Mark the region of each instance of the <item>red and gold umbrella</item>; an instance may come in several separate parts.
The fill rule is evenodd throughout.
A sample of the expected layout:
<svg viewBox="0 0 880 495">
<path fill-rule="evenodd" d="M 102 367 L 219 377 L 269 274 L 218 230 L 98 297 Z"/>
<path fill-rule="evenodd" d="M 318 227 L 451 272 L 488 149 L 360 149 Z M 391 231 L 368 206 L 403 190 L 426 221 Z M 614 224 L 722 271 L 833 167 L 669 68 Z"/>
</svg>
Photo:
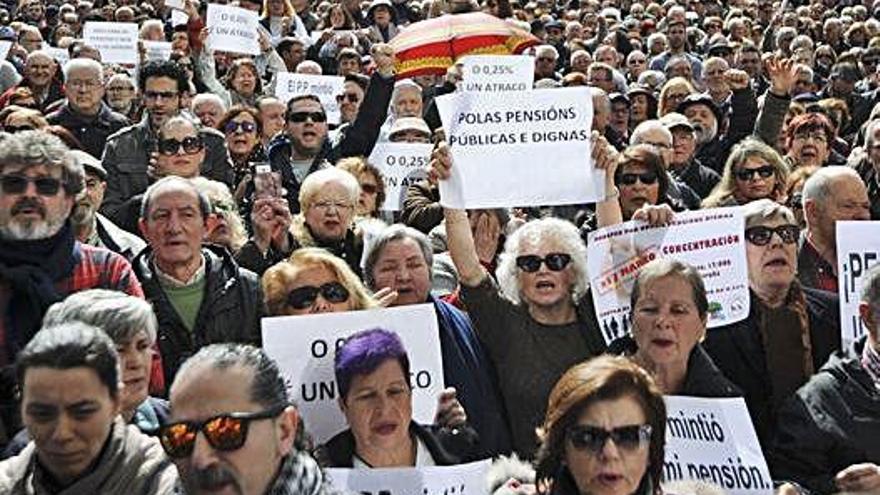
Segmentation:
<svg viewBox="0 0 880 495">
<path fill-rule="evenodd" d="M 467 55 L 502 55 L 522 53 L 526 48 L 539 44 L 540 40 L 529 32 L 516 25 L 482 12 L 447 15 L 412 24 L 390 41 L 390 45 L 394 48 L 398 78 L 403 78 L 429 74 L 445 74 L 446 70 L 461 57 Z"/>
</svg>

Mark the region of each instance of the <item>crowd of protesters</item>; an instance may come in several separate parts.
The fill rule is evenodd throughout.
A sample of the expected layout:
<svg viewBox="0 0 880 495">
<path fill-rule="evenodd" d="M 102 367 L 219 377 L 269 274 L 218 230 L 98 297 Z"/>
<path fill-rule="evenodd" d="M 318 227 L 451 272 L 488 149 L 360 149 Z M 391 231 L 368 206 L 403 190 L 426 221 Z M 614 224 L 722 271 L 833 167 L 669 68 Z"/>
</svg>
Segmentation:
<svg viewBox="0 0 880 495">
<path fill-rule="evenodd" d="M 666 413 L 662 395 L 742 397 L 779 493 L 880 492 L 880 267 L 864 275 L 859 312 L 867 333 L 850 348 L 842 346 L 836 222 L 880 219 L 880 0 L 480 0 L 238 0 L 230 4 L 258 13 L 258 56 L 211 50 L 205 12 L 209 2 L 149 0 L 4 0 L 0 10 L 0 244 L 0 449 L 0 494 L 160 493 L 322 494 L 335 492 L 323 468 L 421 467 L 495 458 L 486 493 L 622 494 L 695 493 L 720 487 L 670 486 L 662 480 Z M 461 210 L 440 206 L 440 186 L 455 170 L 434 98 L 456 91 L 463 77 L 458 64 L 441 73 L 402 77 L 390 43 L 419 20 L 481 11 L 533 34 L 535 90 L 585 85 L 593 107 L 590 163 L 604 174 L 606 197 L 596 204 Z M 593 308 L 586 257 L 589 232 L 632 219 L 665 225 L 679 212 L 704 208 L 742 208 L 751 310 L 743 321 L 707 330 L 707 290 L 697 269 L 674 259 L 655 260 L 640 271 L 631 294 L 632 334 L 606 343 Z M 261 348 L 261 318 L 363 310 L 425 303 L 435 308 L 445 384 L 433 425 L 413 420 L 409 355 L 397 335 L 381 328 L 363 329 L 335 350 L 335 377 L 348 429 L 315 446 L 277 364 Z M 401 198 L 391 197 L 371 151 L 382 143 L 434 143 L 426 178 L 411 183 Z M 89 22 L 137 23 L 140 57 L 126 65 L 102 63 L 102 52 L 83 38 Z M 343 76 L 338 124 L 316 94 L 278 99 L 275 84 L 283 72 Z M 145 42 L 171 42 L 168 60 L 148 60 Z M 534 164 L 552 175 L 552 164 Z"/>
</svg>

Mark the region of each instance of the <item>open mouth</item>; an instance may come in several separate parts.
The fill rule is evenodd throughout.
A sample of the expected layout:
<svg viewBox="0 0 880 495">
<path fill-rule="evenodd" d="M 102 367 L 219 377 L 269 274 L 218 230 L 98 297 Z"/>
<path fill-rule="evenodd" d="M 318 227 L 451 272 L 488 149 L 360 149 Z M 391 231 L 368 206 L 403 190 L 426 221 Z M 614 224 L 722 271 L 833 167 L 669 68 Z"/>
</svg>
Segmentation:
<svg viewBox="0 0 880 495">
<path fill-rule="evenodd" d="M 656 338 L 651 340 L 651 343 L 655 346 L 663 348 L 668 348 L 674 346 L 675 342 L 671 339 L 661 338 Z"/>
<path fill-rule="evenodd" d="M 535 285 L 536 289 L 541 290 L 551 290 L 555 288 L 556 284 L 550 281 L 544 280 L 540 281 L 538 281 Z"/>
<path fill-rule="evenodd" d="M 621 474 L 613 473 L 599 473 L 598 478 L 599 482 L 606 485 L 612 485 L 620 482 L 623 480 L 623 476 Z"/>
<path fill-rule="evenodd" d="M 772 268 L 781 267 L 788 267 L 789 265 L 788 261 L 783 258 L 775 258 L 768 261 L 763 265 L 766 267 L 774 267 Z"/>
<path fill-rule="evenodd" d="M 382 423 L 375 426 L 372 429 L 374 433 L 385 436 L 385 435 L 389 435 L 395 432 L 397 428 L 397 423 Z"/>
</svg>

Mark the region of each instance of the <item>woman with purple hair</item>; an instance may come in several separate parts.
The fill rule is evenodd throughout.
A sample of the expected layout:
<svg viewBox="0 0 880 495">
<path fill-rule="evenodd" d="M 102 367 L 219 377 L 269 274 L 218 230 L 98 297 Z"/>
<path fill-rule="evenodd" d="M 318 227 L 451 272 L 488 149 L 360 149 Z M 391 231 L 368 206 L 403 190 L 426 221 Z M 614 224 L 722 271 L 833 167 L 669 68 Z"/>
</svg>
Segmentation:
<svg viewBox="0 0 880 495">
<path fill-rule="evenodd" d="M 465 425 L 452 428 L 418 424 L 412 418 L 412 389 L 409 381 L 410 365 L 406 351 L 398 336 L 393 332 L 378 328 L 355 333 L 336 351 L 334 367 L 340 407 L 350 427 L 319 448 L 316 455 L 321 462 L 328 467 L 366 468 L 407 467 L 456 464 L 468 460 L 478 442 L 473 429 Z"/>
</svg>

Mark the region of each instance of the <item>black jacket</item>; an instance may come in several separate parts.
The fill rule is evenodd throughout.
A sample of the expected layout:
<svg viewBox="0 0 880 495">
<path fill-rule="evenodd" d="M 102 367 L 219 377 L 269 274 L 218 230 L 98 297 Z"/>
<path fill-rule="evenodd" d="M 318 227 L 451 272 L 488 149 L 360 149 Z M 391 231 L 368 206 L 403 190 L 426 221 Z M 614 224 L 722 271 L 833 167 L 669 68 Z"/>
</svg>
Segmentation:
<svg viewBox="0 0 880 495">
<path fill-rule="evenodd" d="M 411 435 L 425 444 L 435 464 L 439 466 L 453 465 L 461 463 L 470 459 L 477 442 L 476 434 L 470 427 L 458 428 L 451 430 L 431 425 L 421 425 L 412 420 L 409 427 Z M 352 468 L 356 445 L 352 430 L 348 429 L 332 437 L 327 443 L 317 448 L 315 456 L 322 466 L 332 468 Z"/>
<path fill-rule="evenodd" d="M 720 182 L 721 178 L 719 174 L 713 170 L 701 164 L 698 159 L 693 158 L 690 162 L 678 171 L 674 171 L 670 168 L 671 175 L 692 189 L 701 199 L 705 199 L 718 183 Z"/>
<path fill-rule="evenodd" d="M 128 118 L 112 110 L 107 104 L 102 102 L 101 107 L 97 115 L 93 117 L 88 117 L 74 111 L 70 108 L 69 103 L 65 103 L 61 108 L 45 117 L 50 124 L 62 126 L 73 134 L 82 145 L 82 149 L 98 159 L 102 156 L 108 137 L 130 124 Z"/>
<path fill-rule="evenodd" d="M 733 146 L 753 132 L 758 115 L 757 100 L 750 86 L 746 88 L 733 91 L 730 102 L 731 112 L 726 132 L 721 134 L 721 122 L 719 122 L 719 136 L 699 147 L 696 153 L 696 157 L 703 165 L 712 169 L 719 173 L 722 173 L 727 159 Z"/>
<path fill-rule="evenodd" d="M 772 450 L 769 459 L 774 479 L 795 481 L 805 488 L 818 493 L 832 493 L 837 491 L 834 481 L 835 474 L 851 465 L 866 462 L 880 463 L 880 391 L 862 366 L 859 358 L 850 358 L 838 353 L 832 356 L 824 367 L 780 409 Z"/>
<path fill-rule="evenodd" d="M 152 249 L 148 246 L 131 262 L 136 274 L 141 283 L 146 299 L 152 304 L 158 320 L 158 344 L 162 359 L 166 383 L 171 384 L 180 364 L 202 347 L 212 343 L 235 342 L 259 345 L 261 341 L 260 318 L 264 315 L 262 290 L 259 279 L 253 272 L 240 268 L 225 249 L 217 246 L 202 246 L 206 264 L 205 270 L 206 282 L 204 298 L 199 309 L 193 331 L 187 329 L 159 282 L 155 269 Z"/>
<path fill-rule="evenodd" d="M 757 297 L 751 292 L 751 309 L 747 319 L 728 325 L 708 330 L 704 345 L 709 354 L 723 374 L 742 390 L 759 439 L 765 452 L 769 446 L 771 432 L 775 424 L 776 412 L 774 404 L 781 402 L 779 397 L 775 397 L 771 386 L 770 373 L 767 366 L 760 329 L 758 327 L 759 318 L 757 312 L 758 304 Z M 838 297 L 834 294 L 803 287 L 803 291 L 806 302 L 811 335 L 814 369 L 818 370 L 833 352 L 840 350 L 840 318 Z"/>
</svg>

